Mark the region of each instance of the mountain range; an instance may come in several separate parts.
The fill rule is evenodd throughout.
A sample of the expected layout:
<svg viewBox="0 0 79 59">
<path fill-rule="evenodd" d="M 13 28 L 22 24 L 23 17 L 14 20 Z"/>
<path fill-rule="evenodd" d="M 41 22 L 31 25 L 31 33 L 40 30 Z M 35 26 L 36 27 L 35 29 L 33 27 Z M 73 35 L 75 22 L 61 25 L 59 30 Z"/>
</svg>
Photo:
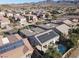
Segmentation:
<svg viewBox="0 0 79 59">
<path fill-rule="evenodd" d="M 79 5 L 79 0 L 57 0 L 59 1 L 51 0 L 43 0 L 45 1 L 35 2 L 37 3 L 33 2 L 29 3 L 15 4 L 10 4 L 0 5 L 3 9 L 3 7 L 6 8 L 6 7 L 9 8 L 7 7 L 12 8 L 16 8 L 14 7 L 19 8 L 23 7 L 26 8 L 32 6 L 30 7 L 34 6 L 38 6 L 36 7 L 41 6 L 49 6 L 47 5 L 56 6 L 54 5 L 59 6 L 59 5 L 62 6 L 67 5 L 67 6 L 71 5 L 69 6 Z"/>
</svg>

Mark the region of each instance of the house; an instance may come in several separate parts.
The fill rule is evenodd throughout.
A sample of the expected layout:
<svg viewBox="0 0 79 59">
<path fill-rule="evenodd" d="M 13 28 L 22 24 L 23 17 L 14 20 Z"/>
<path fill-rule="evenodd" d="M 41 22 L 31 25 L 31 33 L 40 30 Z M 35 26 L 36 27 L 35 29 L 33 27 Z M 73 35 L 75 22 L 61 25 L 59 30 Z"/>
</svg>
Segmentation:
<svg viewBox="0 0 79 59">
<path fill-rule="evenodd" d="M 29 41 L 30 40 L 32 44 L 36 46 L 38 50 L 43 51 L 44 51 L 44 52 L 48 49 L 49 45 L 54 44 L 58 41 L 59 41 L 59 37 L 60 37 L 55 31 L 51 30 L 48 30 L 46 31 L 33 36 L 29 37 Z"/>
<path fill-rule="evenodd" d="M 30 59 L 32 52 L 33 54 L 33 49 L 28 40 L 26 39 L 28 38 L 24 38 L 24 40 L 20 35 L 16 34 L 12 35 L 10 35 L 6 37 L 0 37 L 0 58 L 16 58 L 25 57 L 29 57 Z"/>
<path fill-rule="evenodd" d="M 18 13 L 15 14 L 16 16 L 20 16 L 20 14 Z"/>
<path fill-rule="evenodd" d="M 27 21 L 25 17 L 20 15 L 21 16 L 15 15 L 14 17 L 16 22 L 17 20 L 20 24 L 21 25 L 28 25 Z"/>
<path fill-rule="evenodd" d="M 0 15 L 5 16 L 5 12 L 3 10 L 2 12 L 1 10 Z"/>
<path fill-rule="evenodd" d="M 76 23 L 78 23 L 79 21 L 78 19 L 73 19 L 72 21 Z"/>
<path fill-rule="evenodd" d="M 13 17 L 13 13 L 7 13 L 7 17 Z"/>
<path fill-rule="evenodd" d="M 69 20 L 65 20 L 64 22 L 63 20 L 63 23 L 69 26 L 72 26 L 73 24 L 73 22 Z"/>
<path fill-rule="evenodd" d="M 62 17 L 69 18 L 74 18 L 77 19 L 75 18 L 79 19 L 79 15 L 66 15 Z"/>
<path fill-rule="evenodd" d="M 19 16 L 15 14 L 14 15 L 13 17 L 16 22 Z"/>
<path fill-rule="evenodd" d="M 69 32 L 70 27 L 65 24 L 63 24 L 56 27 L 56 28 L 58 32 L 64 34 L 64 35 L 68 35 L 68 30 Z"/>
<path fill-rule="evenodd" d="M 15 29 L 10 29 L 12 30 L 10 30 L 4 32 L 10 35 L 15 34 L 19 31 Z"/>
<path fill-rule="evenodd" d="M 21 25 L 25 25 L 27 23 L 26 18 L 20 15 L 21 16 L 15 16 L 15 18 L 18 22 L 19 20 L 19 22 Z"/>
<path fill-rule="evenodd" d="M 49 20 L 52 19 L 51 14 L 50 12 L 45 12 L 47 13 L 43 14 L 43 19 L 47 20 L 48 18 Z"/>
<path fill-rule="evenodd" d="M 20 24 L 23 25 L 28 25 L 28 24 L 25 17 L 21 16 L 19 17 L 20 21 Z"/>
<path fill-rule="evenodd" d="M 38 20 L 36 15 L 28 14 L 24 15 L 26 18 L 27 22 L 32 23 L 32 22 L 36 23 Z"/>
<path fill-rule="evenodd" d="M 59 42 L 59 37 L 60 37 L 55 31 L 51 30 L 45 30 L 47 31 L 39 30 L 42 32 L 37 31 L 40 33 L 36 33 L 35 31 L 30 31 L 25 29 L 20 31 L 21 35 L 23 35 L 27 37 L 28 37 L 28 38 L 32 45 L 37 47 L 37 49 L 44 51 L 46 51 L 47 50 L 49 45 L 51 44 L 55 44 L 58 40 Z"/>
<path fill-rule="evenodd" d="M 58 24 L 50 23 L 44 23 L 46 24 L 42 24 L 36 25 L 36 26 L 40 27 L 46 30 L 52 29 L 58 26 Z"/>
<path fill-rule="evenodd" d="M 14 16 L 13 16 L 16 22 L 18 19 L 18 18 L 22 15 L 18 14 L 14 14 Z"/>
<path fill-rule="evenodd" d="M 29 37 L 37 34 L 40 33 L 44 32 L 45 30 L 36 26 L 28 26 L 28 29 L 24 29 L 20 30 L 20 33 L 19 34 L 25 37 Z"/>
<path fill-rule="evenodd" d="M 6 26 L 10 24 L 10 20 L 9 19 L 2 16 L 0 16 L 0 26 L 1 28 L 5 28 Z"/>
<path fill-rule="evenodd" d="M 41 9 L 35 11 L 36 16 L 37 14 L 38 19 L 46 17 L 45 16 L 46 11 L 44 10 L 39 10 Z"/>
</svg>

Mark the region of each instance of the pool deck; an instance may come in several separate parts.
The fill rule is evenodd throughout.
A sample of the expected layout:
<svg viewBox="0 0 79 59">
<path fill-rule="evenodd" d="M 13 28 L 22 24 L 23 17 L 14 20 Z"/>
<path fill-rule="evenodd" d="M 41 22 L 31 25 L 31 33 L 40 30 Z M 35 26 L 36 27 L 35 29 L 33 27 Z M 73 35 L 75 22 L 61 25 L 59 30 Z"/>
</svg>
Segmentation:
<svg viewBox="0 0 79 59">
<path fill-rule="evenodd" d="M 79 47 L 70 53 L 72 54 L 68 57 L 71 58 L 79 58 Z"/>
</svg>

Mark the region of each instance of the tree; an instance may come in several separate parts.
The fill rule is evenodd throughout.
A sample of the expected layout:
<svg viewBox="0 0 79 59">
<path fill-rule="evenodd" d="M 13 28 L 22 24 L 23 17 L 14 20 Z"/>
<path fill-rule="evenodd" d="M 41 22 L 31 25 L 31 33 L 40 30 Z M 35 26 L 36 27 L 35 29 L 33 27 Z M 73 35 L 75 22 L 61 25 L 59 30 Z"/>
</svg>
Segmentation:
<svg viewBox="0 0 79 59">
<path fill-rule="evenodd" d="M 49 13 L 46 13 L 45 16 L 45 18 L 49 18 L 50 14 L 49 16 Z"/>
<path fill-rule="evenodd" d="M 45 58 L 58 58 L 62 56 L 62 54 L 54 48 L 50 47 L 46 52 L 44 55 Z"/>
<path fill-rule="evenodd" d="M 79 28 L 75 29 L 73 29 L 69 30 L 69 37 L 71 44 L 71 46 L 76 47 L 74 46 L 78 46 L 79 34 Z"/>
<path fill-rule="evenodd" d="M 70 35 L 70 39 L 71 41 L 73 46 L 77 46 L 78 44 L 78 39 L 79 39 L 77 35 L 76 34 L 72 34 Z"/>
<path fill-rule="evenodd" d="M 69 13 L 71 13 L 75 12 L 76 9 L 71 7 L 69 8 L 68 8 L 65 10 Z"/>
<path fill-rule="evenodd" d="M 55 14 L 61 14 L 57 11 L 59 10 L 54 10 L 50 13 Z"/>
<path fill-rule="evenodd" d="M 52 14 L 52 19 L 56 20 L 57 18 L 57 16 L 53 15 Z"/>
</svg>

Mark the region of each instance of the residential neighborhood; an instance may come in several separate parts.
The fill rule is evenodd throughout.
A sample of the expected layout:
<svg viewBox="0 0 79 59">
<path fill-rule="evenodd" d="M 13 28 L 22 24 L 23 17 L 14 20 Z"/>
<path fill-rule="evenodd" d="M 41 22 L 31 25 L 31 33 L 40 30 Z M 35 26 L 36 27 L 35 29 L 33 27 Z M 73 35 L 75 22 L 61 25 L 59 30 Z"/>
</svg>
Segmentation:
<svg viewBox="0 0 79 59">
<path fill-rule="evenodd" d="M 12 4 L 1 4 L 0 7 L 0 58 L 79 58 L 79 9 L 78 4 L 79 6 L 79 1 L 71 0 L 72 1 L 60 0 L 56 1 L 52 0 L 47 0 L 41 1 L 39 0 L 38 2 L 30 3 L 18 3 Z"/>
</svg>

